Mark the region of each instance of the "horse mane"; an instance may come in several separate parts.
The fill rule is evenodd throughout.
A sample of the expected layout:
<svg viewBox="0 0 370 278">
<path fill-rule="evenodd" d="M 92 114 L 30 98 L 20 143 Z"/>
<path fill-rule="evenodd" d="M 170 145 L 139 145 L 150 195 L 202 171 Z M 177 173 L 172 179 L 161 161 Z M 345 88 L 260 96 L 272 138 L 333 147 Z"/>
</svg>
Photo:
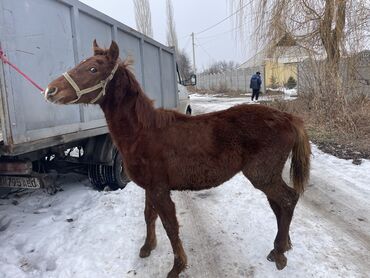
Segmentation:
<svg viewBox="0 0 370 278">
<path fill-rule="evenodd" d="M 161 128 L 165 127 L 174 122 L 176 118 L 177 112 L 163 109 L 156 109 L 153 104 L 153 100 L 149 99 L 144 92 L 135 77 L 132 66 L 134 61 L 133 61 L 132 57 L 127 57 L 121 64 L 125 70 L 128 79 L 129 87 L 128 85 L 129 90 L 137 93 L 137 96 L 135 106 L 135 110 L 138 122 L 144 128 Z"/>
</svg>

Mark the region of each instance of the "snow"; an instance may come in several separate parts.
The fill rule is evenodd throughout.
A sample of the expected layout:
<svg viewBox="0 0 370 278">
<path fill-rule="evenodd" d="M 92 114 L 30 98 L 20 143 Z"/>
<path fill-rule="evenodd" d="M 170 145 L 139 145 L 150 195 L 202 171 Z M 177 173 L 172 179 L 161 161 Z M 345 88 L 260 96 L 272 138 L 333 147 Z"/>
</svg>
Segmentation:
<svg viewBox="0 0 370 278">
<path fill-rule="evenodd" d="M 267 90 L 272 91 L 279 92 L 283 92 L 285 95 L 290 96 L 292 97 L 297 96 L 297 88 L 288 89 L 288 88 L 283 87 L 280 87 L 276 88 L 267 88 Z"/>
<path fill-rule="evenodd" d="M 296 88 L 290 89 L 284 88 L 283 92 L 285 92 L 283 93 L 289 96 L 297 96 L 297 90 Z"/>
<path fill-rule="evenodd" d="M 192 107 L 193 113 L 197 114 L 200 113 L 207 113 L 220 110 L 226 109 L 231 107 L 235 105 L 246 103 L 252 103 L 250 97 L 234 98 L 221 97 L 217 97 L 217 95 L 207 95 L 191 94 L 190 97 L 190 103 Z M 264 99 L 261 96 L 260 100 Z"/>
<path fill-rule="evenodd" d="M 348 277 L 369 277 L 370 270 L 369 199 L 370 161 L 366 160 L 360 165 L 325 154 L 313 146 L 312 170 L 310 184 L 297 206 L 291 227 L 292 250 L 287 253 L 288 265 L 283 271 L 277 271 L 274 264 L 265 259 L 272 247 L 276 231 L 276 220 L 263 194 L 254 188 L 243 175 L 239 174 L 221 186 L 210 190 L 195 192 L 173 192 L 172 196 L 176 205 L 182 240 L 187 253 L 189 266 L 180 277 Z M 80 277 L 84 278 L 147 277 L 165 277 L 172 266 L 173 258 L 169 241 L 158 219 L 157 232 L 158 245 L 149 258 L 141 259 L 138 254 L 145 237 L 144 204 L 144 191 L 131 182 L 125 189 L 111 192 L 97 192 L 90 187 L 88 181 L 76 175 L 69 175 L 58 180 L 64 191 L 51 196 L 42 191 L 26 191 L 0 200 L 0 278 L 49 278 Z M 223 99 L 210 96 L 205 97 L 193 95 L 191 99 L 194 112 L 219 110 L 245 101 L 245 99 Z M 288 175 L 286 168 L 283 176 L 286 180 Z"/>
</svg>

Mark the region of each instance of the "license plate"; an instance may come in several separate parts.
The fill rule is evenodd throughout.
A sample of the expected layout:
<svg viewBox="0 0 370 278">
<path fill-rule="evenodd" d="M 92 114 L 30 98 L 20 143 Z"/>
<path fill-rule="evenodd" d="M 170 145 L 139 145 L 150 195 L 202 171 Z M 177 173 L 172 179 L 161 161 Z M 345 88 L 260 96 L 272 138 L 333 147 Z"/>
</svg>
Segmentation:
<svg viewBox="0 0 370 278">
<path fill-rule="evenodd" d="M 0 187 L 20 188 L 41 188 L 41 183 L 39 179 L 35 177 L 27 177 L 9 176 L 0 176 Z"/>
</svg>

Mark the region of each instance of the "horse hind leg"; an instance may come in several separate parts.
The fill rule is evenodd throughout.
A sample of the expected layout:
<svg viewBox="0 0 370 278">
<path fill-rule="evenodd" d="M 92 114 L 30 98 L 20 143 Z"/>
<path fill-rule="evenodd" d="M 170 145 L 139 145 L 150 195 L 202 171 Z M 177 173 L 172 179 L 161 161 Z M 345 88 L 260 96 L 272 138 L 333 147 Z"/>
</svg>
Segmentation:
<svg viewBox="0 0 370 278">
<path fill-rule="evenodd" d="M 299 194 L 293 189 L 287 186 L 284 181 L 280 179 L 273 184 L 271 189 L 265 192 L 269 200 L 271 200 L 276 211 L 278 211 L 279 208 L 280 216 L 277 221 L 278 225 L 278 231 L 276 237 L 274 241 L 274 249 L 270 253 L 267 258 L 269 260 L 275 262 L 276 266 L 279 270 L 283 269 L 287 265 L 287 260 L 284 253 L 291 248 L 289 233 L 290 224 L 293 216 L 294 210 L 298 200 Z"/>
<path fill-rule="evenodd" d="M 276 266 L 279 270 L 283 269 L 287 264 L 287 259 L 284 254 L 291 246 L 289 235 L 289 229 L 293 214 L 299 195 L 295 190 L 286 185 L 286 184 L 282 179 L 280 174 L 269 173 L 265 175 L 255 172 L 244 170 L 243 172 L 246 177 L 250 180 L 254 187 L 265 193 L 272 209 L 276 217 L 278 230 L 274 243 L 274 248 L 267 257 L 268 260 L 275 262 Z M 270 179 L 269 183 L 265 182 Z"/>
<path fill-rule="evenodd" d="M 280 207 L 275 201 L 270 198 L 268 198 L 269 203 L 276 217 L 277 223 L 277 228 L 279 229 L 280 222 L 281 216 L 281 211 Z M 288 238 L 287 245 L 285 249 L 286 249 L 285 251 L 291 250 L 292 246 L 291 242 L 290 237 L 288 232 Z M 277 238 L 275 238 L 275 243 L 277 240 Z"/>
<path fill-rule="evenodd" d="M 141 247 L 139 256 L 142 258 L 148 257 L 150 255 L 151 251 L 155 249 L 157 243 L 155 231 L 155 223 L 158 216 L 157 212 L 155 210 L 153 205 L 147 192 L 146 193 L 145 206 L 145 210 L 144 212 L 146 224 L 147 232 L 145 242 L 143 246 Z"/>
</svg>

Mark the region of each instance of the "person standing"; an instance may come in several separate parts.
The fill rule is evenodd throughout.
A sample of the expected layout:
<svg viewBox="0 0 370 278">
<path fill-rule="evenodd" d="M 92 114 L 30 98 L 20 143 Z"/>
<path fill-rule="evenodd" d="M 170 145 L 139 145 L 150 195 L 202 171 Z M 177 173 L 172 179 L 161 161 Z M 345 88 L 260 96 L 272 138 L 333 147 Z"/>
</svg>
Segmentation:
<svg viewBox="0 0 370 278">
<path fill-rule="evenodd" d="M 259 71 L 257 71 L 251 78 L 250 83 L 250 87 L 252 90 L 252 95 L 251 100 L 254 101 L 254 97 L 255 98 L 257 102 L 259 95 L 262 82 L 261 75 Z"/>
</svg>

